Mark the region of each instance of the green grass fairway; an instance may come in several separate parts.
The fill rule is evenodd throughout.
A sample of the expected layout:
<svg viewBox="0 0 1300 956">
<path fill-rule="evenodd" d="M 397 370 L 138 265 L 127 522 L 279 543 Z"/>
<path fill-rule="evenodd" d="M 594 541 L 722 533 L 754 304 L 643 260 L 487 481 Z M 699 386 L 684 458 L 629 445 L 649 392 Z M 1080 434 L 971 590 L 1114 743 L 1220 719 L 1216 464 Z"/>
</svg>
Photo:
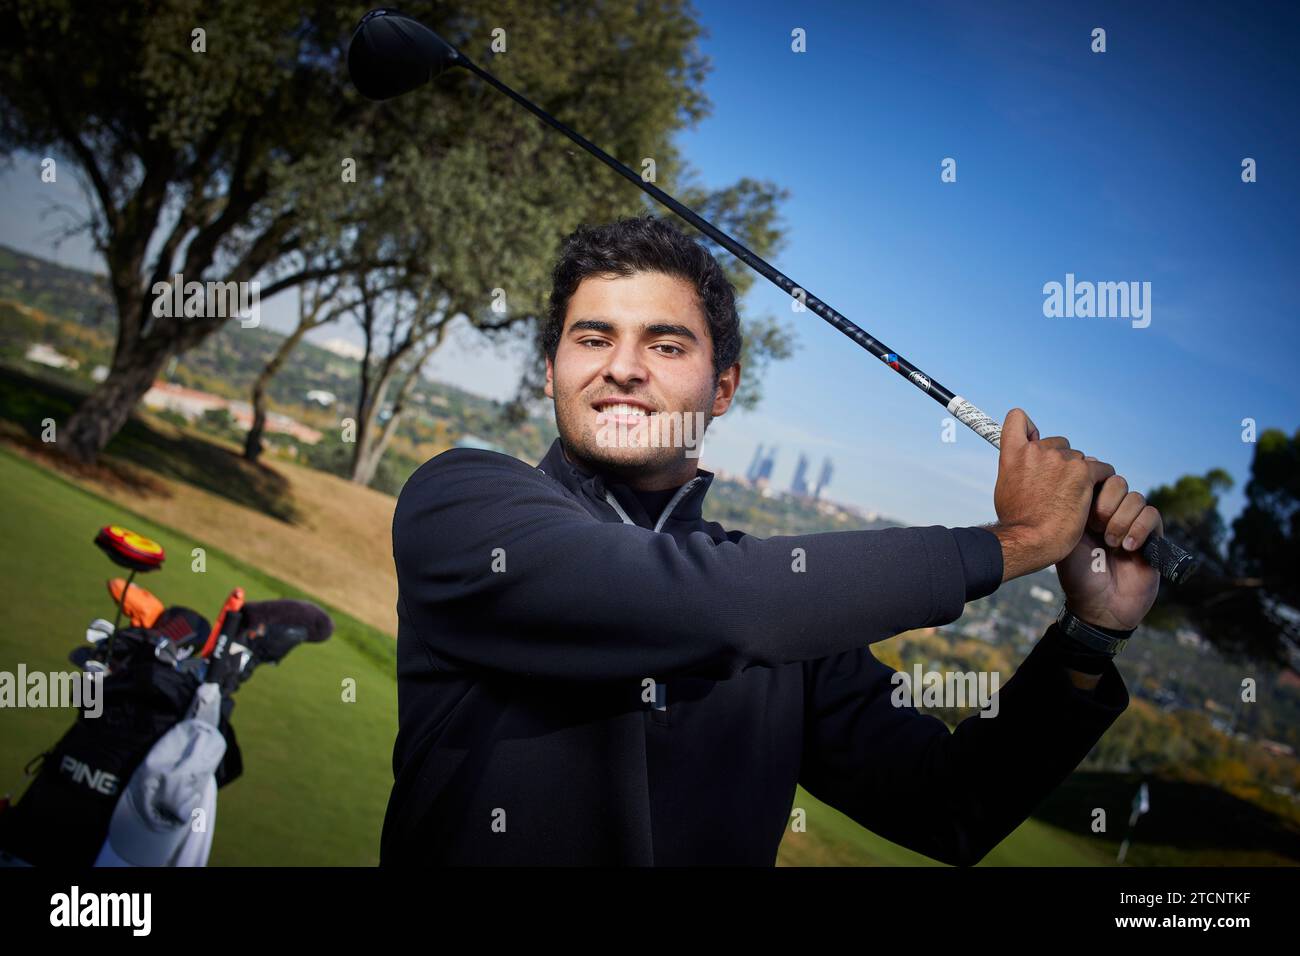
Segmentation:
<svg viewBox="0 0 1300 956">
<path fill-rule="evenodd" d="M 337 630 L 327 643 L 296 648 L 280 666 L 263 666 L 236 694 L 232 721 L 243 753 L 244 775 L 219 791 L 211 865 L 376 865 L 380 831 L 391 783 L 391 753 L 396 730 L 395 648 L 393 638 L 331 609 Z M 117 522 L 160 542 L 168 555 L 163 569 L 136 579 L 167 604 L 189 605 L 213 621 L 230 588 L 242 586 L 249 601 L 284 597 L 311 598 L 265 574 L 208 548 L 204 574 L 191 571 L 193 541 L 90 494 L 6 451 L 0 451 L 0 541 L 0 575 L 4 605 L 0 615 L 0 670 L 14 672 L 20 661 L 31 671 L 71 670 L 66 655 L 83 640 L 86 626 L 94 617 L 114 618 L 105 580 L 126 575 L 91 544 L 98 527 Z M 0 791 L 18 798 L 28 785 L 22 770 L 30 758 L 54 743 L 74 721 L 74 709 L 0 709 Z M 356 681 L 356 703 L 342 702 L 343 679 Z"/>
<path fill-rule="evenodd" d="M 782 865 L 803 866 L 943 866 L 936 861 L 884 839 L 864 829 L 847 816 L 817 800 L 800 787 L 796 792 L 795 806 L 807 810 L 807 833 L 788 833 L 781 846 L 779 861 Z M 1100 842 L 1053 827 L 1031 818 L 1021 825 L 981 861 L 977 866 L 1101 866 L 1114 864 L 1114 850 Z"/>
</svg>

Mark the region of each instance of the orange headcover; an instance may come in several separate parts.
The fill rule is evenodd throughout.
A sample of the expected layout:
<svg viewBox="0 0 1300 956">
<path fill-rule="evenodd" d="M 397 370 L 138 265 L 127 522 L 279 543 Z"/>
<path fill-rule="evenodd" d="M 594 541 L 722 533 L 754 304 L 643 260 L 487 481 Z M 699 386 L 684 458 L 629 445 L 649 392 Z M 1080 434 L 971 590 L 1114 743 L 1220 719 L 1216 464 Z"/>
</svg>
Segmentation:
<svg viewBox="0 0 1300 956">
<path fill-rule="evenodd" d="M 121 604 L 123 612 L 129 619 L 133 627 L 151 628 L 165 608 L 163 603 L 150 592 L 137 584 L 132 584 L 123 603 L 122 597 L 126 584 L 125 579 L 115 578 L 107 582 L 108 589 L 115 602 Z"/>
<path fill-rule="evenodd" d="M 200 652 L 200 657 L 210 657 L 214 650 L 227 618 L 228 614 L 241 612 L 245 602 L 245 591 L 241 588 L 236 586 L 230 593 L 223 605 L 206 643 Z"/>
</svg>

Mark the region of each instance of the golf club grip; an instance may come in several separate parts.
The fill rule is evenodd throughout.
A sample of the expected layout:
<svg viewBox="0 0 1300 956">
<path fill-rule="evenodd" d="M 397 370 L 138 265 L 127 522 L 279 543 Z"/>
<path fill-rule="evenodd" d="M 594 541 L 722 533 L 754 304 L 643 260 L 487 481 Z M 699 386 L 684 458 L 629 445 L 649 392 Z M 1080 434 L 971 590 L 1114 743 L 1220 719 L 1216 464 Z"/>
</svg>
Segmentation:
<svg viewBox="0 0 1300 956">
<path fill-rule="evenodd" d="M 1194 555 L 1163 537 L 1149 536 L 1141 549 L 1144 559 L 1166 580 L 1173 584 L 1181 584 L 1196 571 L 1200 561 Z M 951 413 L 995 447 L 1000 449 L 1002 425 L 961 396 L 954 396 L 947 406 Z"/>
<path fill-rule="evenodd" d="M 1163 537 L 1150 536 L 1143 546 L 1142 553 L 1147 562 L 1160 573 L 1163 578 L 1174 584 L 1180 584 L 1194 573 L 1198 564 L 1194 555 Z"/>
</svg>

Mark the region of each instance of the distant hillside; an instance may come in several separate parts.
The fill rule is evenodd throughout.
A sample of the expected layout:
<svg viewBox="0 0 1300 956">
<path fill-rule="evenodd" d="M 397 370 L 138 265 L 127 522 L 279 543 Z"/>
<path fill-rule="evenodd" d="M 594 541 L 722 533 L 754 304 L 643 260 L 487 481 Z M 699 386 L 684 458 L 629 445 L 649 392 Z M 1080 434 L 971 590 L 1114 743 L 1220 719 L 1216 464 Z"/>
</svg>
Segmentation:
<svg viewBox="0 0 1300 956">
<path fill-rule="evenodd" d="M 88 382 L 95 365 L 107 365 L 111 358 L 116 326 L 115 310 L 104 279 L 0 246 L 0 299 L 28 306 L 38 313 L 6 314 L 6 327 L 0 334 L 0 356 L 18 361 L 32 340 L 43 341 L 80 362 L 76 377 Z M 408 470 L 423 461 L 419 447 L 429 444 L 445 447 L 466 436 L 473 436 L 525 460 L 540 460 L 556 435 L 550 418 L 535 418 L 519 426 L 509 426 L 500 418 L 502 404 L 448 384 L 423 380 L 416 387 L 392 451 L 406 460 Z M 357 363 L 304 341 L 271 384 L 268 397 L 273 408 L 325 431 L 337 431 L 340 420 L 353 414 L 358 388 Z M 285 337 L 264 327 L 245 329 L 233 321 L 167 366 L 163 376 L 174 383 L 246 401 L 257 376 Z M 337 404 L 327 411 L 305 397 L 312 390 L 334 393 Z"/>
<path fill-rule="evenodd" d="M 116 326 L 115 308 L 105 279 L 88 272 L 68 268 L 0 245 L 0 299 L 11 299 L 31 306 L 58 318 L 69 320 L 93 329 L 100 329 L 112 336 Z"/>
</svg>

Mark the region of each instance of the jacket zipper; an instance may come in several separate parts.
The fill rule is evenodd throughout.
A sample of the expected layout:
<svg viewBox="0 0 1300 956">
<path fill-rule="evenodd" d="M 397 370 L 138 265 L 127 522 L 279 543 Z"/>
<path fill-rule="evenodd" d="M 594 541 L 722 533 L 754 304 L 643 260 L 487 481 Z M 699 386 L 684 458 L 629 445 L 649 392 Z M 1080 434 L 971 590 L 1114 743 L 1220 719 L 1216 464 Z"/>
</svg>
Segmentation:
<svg viewBox="0 0 1300 956">
<path fill-rule="evenodd" d="M 677 505 L 701 479 L 697 476 L 684 484 L 670 500 L 664 508 L 655 524 L 653 531 L 659 533 Z M 656 680 L 655 685 L 656 694 L 653 708 L 667 713 L 666 692 L 666 684 Z M 636 524 L 621 506 L 608 488 L 605 492 L 605 500 L 616 510 L 624 524 Z"/>
<path fill-rule="evenodd" d="M 683 485 L 666 505 L 652 530 L 658 534 L 676 506 L 702 478 L 697 476 Z M 605 499 L 614 509 L 621 519 L 622 523 L 636 525 L 611 492 L 606 488 L 605 493 Z"/>
<path fill-rule="evenodd" d="M 664 524 L 682 498 L 702 479 L 695 477 L 682 486 L 665 507 L 655 525 L 653 529 L 656 532 L 660 532 Z"/>
</svg>

